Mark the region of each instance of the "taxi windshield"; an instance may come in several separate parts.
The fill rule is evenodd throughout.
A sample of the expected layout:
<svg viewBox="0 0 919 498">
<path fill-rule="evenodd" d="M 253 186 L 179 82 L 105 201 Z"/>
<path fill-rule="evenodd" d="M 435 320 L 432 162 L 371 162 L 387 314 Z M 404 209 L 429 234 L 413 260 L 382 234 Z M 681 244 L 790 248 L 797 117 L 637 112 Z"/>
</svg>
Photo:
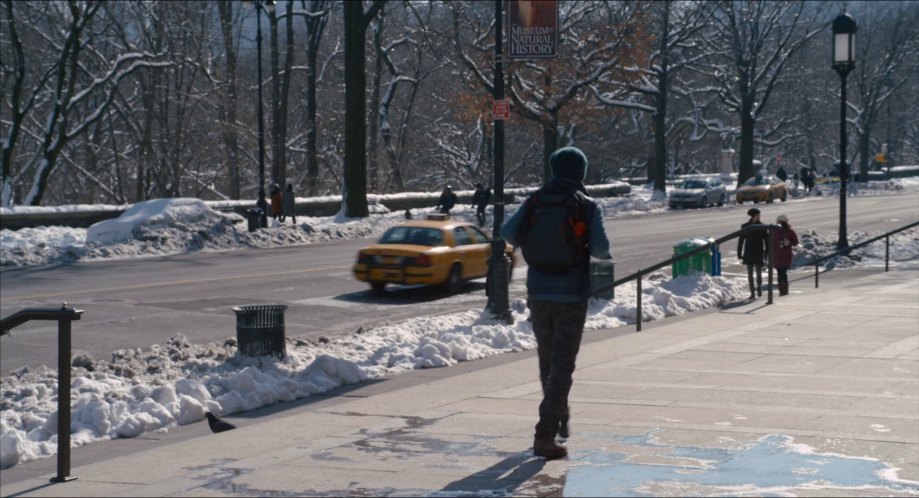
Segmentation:
<svg viewBox="0 0 919 498">
<path fill-rule="evenodd" d="M 769 183 L 767 179 L 763 177 L 755 177 L 747 180 L 743 185 L 751 186 L 768 185 Z"/>
<path fill-rule="evenodd" d="M 379 241 L 380 244 L 410 244 L 428 246 L 437 246 L 442 244 L 443 240 L 442 234 L 440 230 L 433 228 L 401 226 L 391 228 L 384 233 Z"/>
</svg>

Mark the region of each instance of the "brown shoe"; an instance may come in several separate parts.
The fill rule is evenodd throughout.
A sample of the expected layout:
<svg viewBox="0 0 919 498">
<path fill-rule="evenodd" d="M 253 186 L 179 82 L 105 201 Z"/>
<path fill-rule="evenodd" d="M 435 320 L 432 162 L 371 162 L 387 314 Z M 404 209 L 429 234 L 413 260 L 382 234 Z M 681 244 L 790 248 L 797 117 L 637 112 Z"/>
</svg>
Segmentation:
<svg viewBox="0 0 919 498">
<path fill-rule="evenodd" d="M 540 439 L 536 438 L 533 446 L 534 456 L 546 458 L 548 460 L 560 459 L 566 457 L 568 453 L 567 449 L 564 445 L 560 444 L 553 440 Z"/>
</svg>

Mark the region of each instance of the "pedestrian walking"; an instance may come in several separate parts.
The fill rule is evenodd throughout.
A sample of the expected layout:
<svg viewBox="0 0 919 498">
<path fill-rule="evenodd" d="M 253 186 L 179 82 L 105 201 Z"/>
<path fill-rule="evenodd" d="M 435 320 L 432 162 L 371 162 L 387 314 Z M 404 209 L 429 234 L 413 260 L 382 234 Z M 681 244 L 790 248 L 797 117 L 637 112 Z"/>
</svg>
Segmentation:
<svg viewBox="0 0 919 498">
<path fill-rule="evenodd" d="M 776 171 L 776 175 L 780 180 L 784 182 L 787 181 L 788 177 L 787 173 L 782 166 L 779 166 Z"/>
<path fill-rule="evenodd" d="M 292 184 L 288 183 L 283 194 L 283 210 L 279 220 L 283 223 L 286 216 L 290 216 L 292 220 L 292 224 L 296 226 L 296 215 L 295 196 L 293 190 Z"/>
<path fill-rule="evenodd" d="M 573 147 L 563 147 L 550 156 L 552 179 L 529 198 L 501 228 L 501 235 L 513 245 L 520 248 L 529 267 L 527 277 L 527 302 L 538 351 L 540 380 L 544 396 L 539 406 L 539 420 L 535 428 L 533 451 L 535 456 L 555 459 L 567 456 L 567 448 L 557 440 L 556 435 L 565 440 L 569 435 L 570 409 L 568 399 L 576 359 L 580 346 L 590 293 L 589 272 L 590 258 L 611 259 L 610 243 L 603 225 L 603 209 L 587 196 L 583 182 L 589 162 L 583 152 Z"/>
<path fill-rule="evenodd" d="M 273 183 L 270 188 L 270 205 L 272 218 L 277 220 L 281 215 L 283 211 L 283 200 L 281 191 L 279 186 L 277 183 Z"/>
<path fill-rule="evenodd" d="M 798 245 L 798 238 L 796 233 L 791 227 L 787 216 L 783 214 L 777 217 L 777 222 L 781 227 L 772 231 L 773 264 L 777 271 L 778 277 L 779 292 L 780 296 L 788 295 L 789 291 L 788 271 L 792 262 L 792 248 Z"/>
<path fill-rule="evenodd" d="M 447 185 L 444 189 L 439 199 L 436 207 L 441 213 L 445 214 L 449 214 L 450 210 L 455 206 L 457 199 L 457 195 L 451 190 L 451 186 Z"/>
<path fill-rule="evenodd" d="M 476 216 L 479 227 L 485 227 L 486 216 L 485 211 L 492 198 L 491 190 L 484 188 L 481 183 L 477 183 L 475 192 L 472 199 L 472 206 L 476 208 Z"/>
<path fill-rule="evenodd" d="M 764 229 L 749 232 L 740 236 L 738 240 L 737 254 L 747 269 L 748 282 L 751 293 L 750 299 L 756 299 L 757 295 L 762 297 L 762 270 L 765 259 L 768 254 L 767 233 Z M 747 213 L 751 220 L 741 225 L 742 229 L 752 225 L 761 224 L 760 217 L 760 210 L 752 208 Z M 754 286 L 754 271 L 756 276 Z"/>
</svg>

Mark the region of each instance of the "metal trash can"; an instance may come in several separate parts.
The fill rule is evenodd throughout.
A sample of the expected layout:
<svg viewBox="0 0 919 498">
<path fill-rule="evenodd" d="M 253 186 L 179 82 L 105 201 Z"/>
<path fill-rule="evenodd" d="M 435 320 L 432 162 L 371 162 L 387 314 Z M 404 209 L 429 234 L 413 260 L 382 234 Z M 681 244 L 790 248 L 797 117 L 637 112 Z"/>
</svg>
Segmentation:
<svg viewBox="0 0 919 498">
<path fill-rule="evenodd" d="M 237 341 L 239 353 L 248 356 L 258 356 L 272 354 L 283 358 L 286 354 L 286 344 L 284 316 L 287 305 L 249 305 L 232 307 L 237 316 Z"/>
<path fill-rule="evenodd" d="M 614 299 L 614 287 L 610 287 L 598 294 L 594 294 L 594 291 L 604 286 L 614 283 L 614 261 L 610 260 L 590 261 L 590 283 L 592 296 L 596 298 L 610 300 Z"/>
<path fill-rule="evenodd" d="M 261 220 L 262 214 L 262 209 L 256 207 L 247 210 L 248 232 L 255 232 L 259 228 Z"/>
<path fill-rule="evenodd" d="M 689 257 L 677 261 L 672 264 L 672 277 L 675 278 L 680 276 L 687 275 L 691 272 L 698 271 L 712 274 L 712 265 L 713 259 L 712 250 L 707 251 L 702 251 Z M 674 252 L 673 255 L 678 256 L 689 252 L 696 248 L 704 246 L 715 240 L 710 238 L 695 238 L 681 241 L 673 247 Z"/>
</svg>

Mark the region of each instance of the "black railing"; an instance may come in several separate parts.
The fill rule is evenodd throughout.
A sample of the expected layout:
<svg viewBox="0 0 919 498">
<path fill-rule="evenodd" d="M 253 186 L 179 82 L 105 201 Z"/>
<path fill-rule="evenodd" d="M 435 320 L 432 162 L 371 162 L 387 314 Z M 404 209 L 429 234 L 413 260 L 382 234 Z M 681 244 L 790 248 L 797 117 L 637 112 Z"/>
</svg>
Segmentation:
<svg viewBox="0 0 919 498">
<path fill-rule="evenodd" d="M 805 266 L 814 265 L 815 269 L 815 288 L 819 288 L 819 283 L 820 263 L 831 258 L 841 255 L 848 255 L 854 249 L 862 247 L 877 241 L 881 239 L 885 239 L 885 272 L 889 271 L 889 250 L 890 246 L 889 241 L 890 236 L 897 233 L 914 227 L 919 226 L 919 221 L 918 221 L 873 238 L 869 239 L 836 251 L 832 253 L 819 258 L 806 264 Z"/>
<path fill-rule="evenodd" d="M 57 474 L 50 482 L 63 482 L 77 479 L 70 474 L 71 381 L 71 322 L 80 319 L 83 311 L 70 308 L 65 302 L 61 308 L 26 308 L 0 320 L 0 336 L 8 334 L 13 328 L 31 320 L 56 320 L 58 324 L 58 431 Z"/>
<path fill-rule="evenodd" d="M 763 224 L 751 225 L 671 258 L 645 269 L 640 269 L 634 273 L 615 281 L 611 284 L 599 287 L 592 292 L 590 296 L 595 297 L 602 293 L 632 280 L 636 280 L 636 330 L 641 332 L 642 316 L 642 277 L 681 260 L 714 248 L 725 242 L 750 232 L 766 230 L 769 242 L 768 261 L 768 297 L 767 304 L 773 304 L 773 252 L 771 248 L 771 230 L 779 228 L 779 225 Z M 818 287 L 819 263 L 834 256 L 849 253 L 853 249 L 867 245 L 882 238 L 886 238 L 885 259 L 885 271 L 889 271 L 889 239 L 890 235 L 918 226 L 919 222 L 915 222 L 905 226 L 851 246 L 847 248 L 819 258 L 802 266 L 816 265 L 817 270 L 815 274 L 815 287 Z"/>
</svg>

